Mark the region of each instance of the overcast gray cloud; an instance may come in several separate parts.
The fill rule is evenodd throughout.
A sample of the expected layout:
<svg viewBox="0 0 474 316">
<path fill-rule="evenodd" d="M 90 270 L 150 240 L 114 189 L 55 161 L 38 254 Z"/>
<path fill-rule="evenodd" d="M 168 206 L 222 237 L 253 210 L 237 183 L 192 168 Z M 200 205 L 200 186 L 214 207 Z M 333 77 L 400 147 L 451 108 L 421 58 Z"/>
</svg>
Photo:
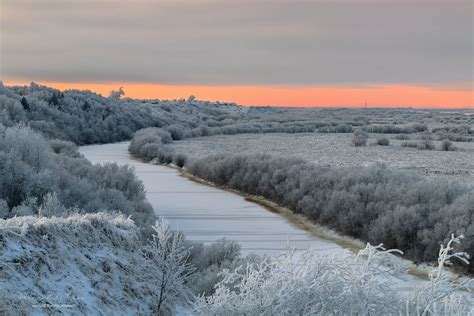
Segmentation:
<svg viewBox="0 0 474 316">
<path fill-rule="evenodd" d="M 468 0 L 404 0 L 250 1 L 241 0 L 235 1 L 158 1 L 30 0 L 1 0 L 1 39 L 0 80 L 70 81 L 77 82 L 132 81 L 162 83 L 213 84 L 355 85 L 367 85 L 388 83 L 438 85 L 472 82 L 473 65 L 472 2 Z"/>
</svg>

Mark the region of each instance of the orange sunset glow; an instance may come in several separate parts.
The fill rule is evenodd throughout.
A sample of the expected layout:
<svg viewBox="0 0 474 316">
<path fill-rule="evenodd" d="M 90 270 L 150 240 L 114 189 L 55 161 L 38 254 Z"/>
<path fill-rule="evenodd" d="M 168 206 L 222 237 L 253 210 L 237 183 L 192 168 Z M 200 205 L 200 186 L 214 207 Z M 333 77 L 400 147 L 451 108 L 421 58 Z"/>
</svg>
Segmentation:
<svg viewBox="0 0 474 316">
<path fill-rule="evenodd" d="M 127 97 L 146 99 L 171 99 L 186 98 L 190 95 L 195 95 L 198 99 L 228 102 L 235 102 L 242 105 L 301 106 L 351 106 L 356 107 L 365 106 L 365 102 L 372 107 L 396 107 L 400 106 L 422 108 L 474 108 L 473 102 L 474 96 L 472 89 L 461 89 L 457 90 L 445 88 L 435 88 L 418 86 L 396 85 L 388 85 L 369 87 L 304 87 L 254 86 L 245 86 L 241 85 L 229 86 L 181 85 L 171 85 L 140 83 L 73 83 L 41 82 L 41 84 L 62 90 L 69 89 L 79 89 L 90 90 L 106 96 L 112 90 L 123 86 Z M 6 85 L 29 85 L 25 82 L 7 82 Z"/>
</svg>

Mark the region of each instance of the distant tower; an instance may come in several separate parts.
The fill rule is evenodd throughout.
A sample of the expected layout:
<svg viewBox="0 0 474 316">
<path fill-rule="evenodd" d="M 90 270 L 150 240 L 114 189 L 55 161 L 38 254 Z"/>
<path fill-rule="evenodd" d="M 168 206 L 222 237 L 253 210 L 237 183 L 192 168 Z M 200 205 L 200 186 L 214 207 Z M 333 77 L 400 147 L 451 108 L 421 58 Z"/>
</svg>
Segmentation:
<svg viewBox="0 0 474 316">
<path fill-rule="evenodd" d="M 366 99 L 365 104 L 365 109 L 367 109 L 368 108 L 367 101 Z"/>
</svg>

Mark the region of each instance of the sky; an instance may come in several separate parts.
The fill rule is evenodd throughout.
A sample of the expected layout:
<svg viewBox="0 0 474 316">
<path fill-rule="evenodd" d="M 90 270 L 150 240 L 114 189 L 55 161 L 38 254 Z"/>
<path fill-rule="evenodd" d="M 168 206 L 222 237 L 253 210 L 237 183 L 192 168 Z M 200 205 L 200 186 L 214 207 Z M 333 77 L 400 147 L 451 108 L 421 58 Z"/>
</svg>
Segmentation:
<svg viewBox="0 0 474 316">
<path fill-rule="evenodd" d="M 123 85 L 126 96 L 141 98 L 176 98 L 194 95 L 200 99 L 228 101 L 246 105 L 363 106 L 366 102 L 371 106 L 454 107 L 473 107 L 474 62 L 473 57 L 473 2 L 469 0 L 266 0 L 205 0 L 147 0 L 123 1 L 101 0 L 0 0 L 0 79 L 5 83 L 26 84 L 33 81 L 59 88 L 85 88 L 104 94 Z"/>
</svg>

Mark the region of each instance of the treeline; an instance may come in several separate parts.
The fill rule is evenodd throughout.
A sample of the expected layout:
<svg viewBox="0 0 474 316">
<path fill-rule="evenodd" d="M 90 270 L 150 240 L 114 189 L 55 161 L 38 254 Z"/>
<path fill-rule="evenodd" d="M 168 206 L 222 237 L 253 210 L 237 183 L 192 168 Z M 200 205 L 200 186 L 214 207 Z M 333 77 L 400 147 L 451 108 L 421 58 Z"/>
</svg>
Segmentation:
<svg viewBox="0 0 474 316">
<path fill-rule="evenodd" d="M 179 132 L 185 128 L 190 129 L 197 128 L 201 125 L 210 126 L 221 126 L 239 119 L 239 108 L 234 105 L 195 100 L 147 100 L 107 98 L 89 91 L 69 90 L 61 91 L 32 83 L 30 86 L 19 86 L 9 87 L 3 86 L 0 81 L 0 125 L 11 127 L 21 122 L 25 123 L 48 138 L 68 140 L 78 144 L 108 143 L 131 139 L 135 131 L 147 127 L 161 127 L 179 123 Z"/>
<path fill-rule="evenodd" d="M 399 249 L 416 262 L 434 261 L 439 247 L 450 233 L 463 234 L 467 237 L 461 249 L 474 254 L 474 191 L 454 183 L 421 179 L 399 171 L 391 170 L 382 165 L 375 165 L 368 167 L 357 167 L 338 168 L 318 165 L 301 160 L 281 158 L 264 155 L 240 155 L 228 156 L 222 155 L 208 157 L 191 162 L 186 166 L 190 173 L 214 183 L 254 195 L 262 196 L 305 216 L 312 221 L 334 229 L 339 232 L 373 243 L 383 242 L 387 247 Z M 468 268 L 472 274 L 474 266 L 471 262 Z"/>
<path fill-rule="evenodd" d="M 172 135 L 175 140 L 194 137 L 225 134 L 229 135 L 247 133 L 350 133 L 359 128 L 372 133 L 401 133 L 405 134 L 429 132 L 426 124 L 418 122 L 433 120 L 431 112 L 385 109 L 299 109 L 245 108 L 227 103 L 201 101 L 194 98 L 174 100 L 143 100 L 127 98 L 105 97 L 89 91 L 69 90 L 61 91 L 32 83 L 30 86 L 19 86 L 7 87 L 0 83 L 0 125 L 11 127 L 21 122 L 25 123 L 48 138 L 72 141 L 78 145 L 98 143 L 108 143 L 131 139 L 135 131 L 150 127 L 166 128 Z M 449 114 L 449 118 L 461 120 L 463 125 L 459 127 L 440 127 L 432 131 L 441 139 L 449 139 L 453 141 L 472 141 L 472 125 L 464 123 L 466 119 L 460 114 Z"/>
</svg>

